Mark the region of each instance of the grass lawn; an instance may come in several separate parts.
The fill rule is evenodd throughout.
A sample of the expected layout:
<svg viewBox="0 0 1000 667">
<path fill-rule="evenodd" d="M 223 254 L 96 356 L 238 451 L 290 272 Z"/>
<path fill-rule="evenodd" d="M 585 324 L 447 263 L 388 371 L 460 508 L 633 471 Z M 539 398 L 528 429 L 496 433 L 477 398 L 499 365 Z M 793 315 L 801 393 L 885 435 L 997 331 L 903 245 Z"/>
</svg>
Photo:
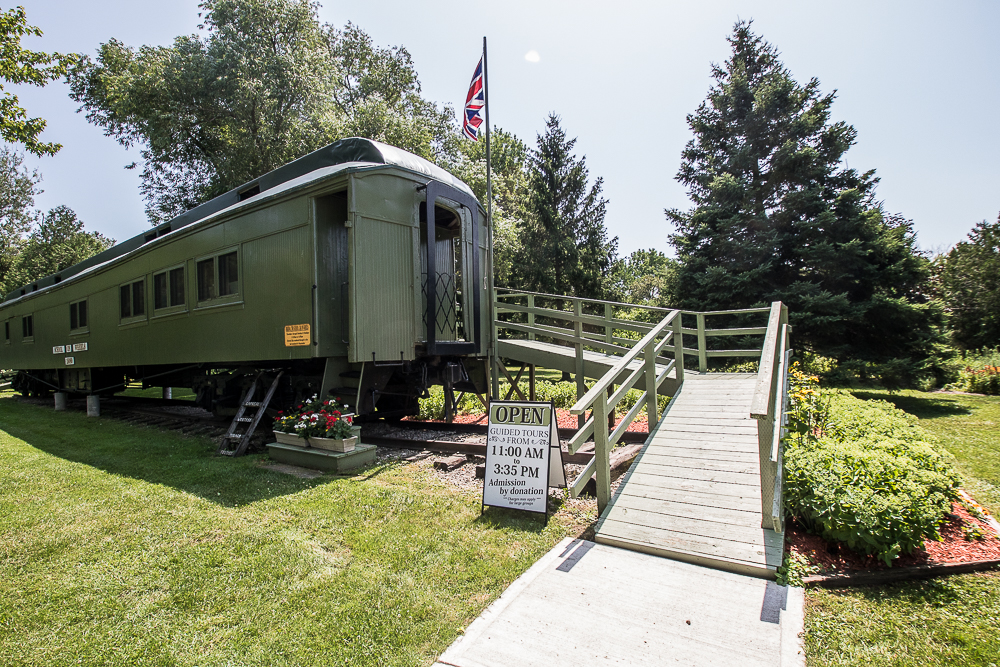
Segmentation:
<svg viewBox="0 0 1000 667">
<path fill-rule="evenodd" d="M 862 665 L 873 667 L 888 665 L 976 665 L 997 667 L 1000 663 L 1000 572 L 964 575 L 877 587 L 827 591 L 813 588 L 807 591 L 806 624 L 806 653 L 809 666 Z M 920 425 L 936 437 L 941 445 L 954 455 L 966 489 L 994 514 L 1000 510 L 1000 398 L 910 391 L 893 393 L 870 391 L 854 391 L 859 398 L 887 400 L 920 418 Z"/>
<path fill-rule="evenodd" d="M 391 463 L 376 465 L 351 476 L 327 475 L 308 481 L 263 469 L 261 455 L 232 460 L 215 456 L 212 442 L 21 403 L 6 393 L 0 398 L 0 665 L 428 665 L 476 615 L 551 546 L 592 517 L 572 517 L 564 507 L 543 530 L 540 518 L 493 510 L 480 518 L 478 495 L 447 486 L 424 467 Z"/>
</svg>

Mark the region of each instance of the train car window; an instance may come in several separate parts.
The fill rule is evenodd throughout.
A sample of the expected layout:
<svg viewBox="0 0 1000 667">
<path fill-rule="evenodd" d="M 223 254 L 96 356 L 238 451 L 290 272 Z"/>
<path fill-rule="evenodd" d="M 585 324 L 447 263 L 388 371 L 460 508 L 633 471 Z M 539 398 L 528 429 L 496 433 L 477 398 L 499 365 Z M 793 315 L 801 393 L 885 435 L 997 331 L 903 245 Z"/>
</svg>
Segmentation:
<svg viewBox="0 0 1000 667">
<path fill-rule="evenodd" d="M 7 321 L 3 324 L 5 324 L 5 340 L 8 341 L 10 340 L 10 325 L 9 321 Z"/>
<path fill-rule="evenodd" d="M 178 267 L 153 275 L 154 310 L 170 307 L 181 306 L 185 304 L 184 273 L 184 267 Z"/>
<path fill-rule="evenodd" d="M 131 302 L 132 301 L 131 294 L 131 285 L 124 285 L 120 287 L 120 318 L 123 319 L 131 317 L 132 313 Z"/>
<path fill-rule="evenodd" d="M 197 271 L 198 300 L 203 301 L 214 298 L 216 294 L 215 285 L 215 260 L 213 258 L 200 261 L 196 265 Z"/>
<path fill-rule="evenodd" d="M 33 338 L 33 315 L 22 316 L 22 334 L 23 338 L 28 339 Z"/>
<path fill-rule="evenodd" d="M 169 305 L 167 285 L 167 273 L 160 273 L 153 276 L 154 284 L 154 309 L 158 309 L 165 308 Z"/>
<path fill-rule="evenodd" d="M 131 287 L 132 295 L 132 312 L 133 316 L 140 316 L 145 315 L 145 309 L 144 305 L 145 301 L 145 291 L 144 280 L 139 280 L 132 283 Z"/>
<path fill-rule="evenodd" d="M 219 296 L 223 296 L 235 294 L 239 293 L 238 274 L 238 261 L 237 252 L 231 252 L 218 257 L 218 273 L 219 279 L 218 292 Z"/>
<path fill-rule="evenodd" d="M 87 315 L 87 300 L 80 301 L 70 304 L 70 330 L 84 329 L 88 326 Z"/>
<path fill-rule="evenodd" d="M 131 283 L 120 286 L 120 318 L 123 320 L 145 316 L 145 283 L 144 278 Z M 162 283 L 166 284 L 166 278 Z"/>
<path fill-rule="evenodd" d="M 183 267 L 169 270 L 170 292 L 170 306 L 182 305 L 185 302 L 184 293 L 184 270 Z"/>
</svg>

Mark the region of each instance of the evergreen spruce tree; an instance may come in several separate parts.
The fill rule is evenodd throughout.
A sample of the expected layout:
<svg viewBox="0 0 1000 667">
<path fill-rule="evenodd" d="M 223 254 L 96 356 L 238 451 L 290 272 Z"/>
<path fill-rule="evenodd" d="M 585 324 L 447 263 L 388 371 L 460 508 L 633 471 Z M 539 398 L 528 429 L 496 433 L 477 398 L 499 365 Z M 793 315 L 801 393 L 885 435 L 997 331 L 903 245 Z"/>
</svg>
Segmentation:
<svg viewBox="0 0 1000 667">
<path fill-rule="evenodd" d="M 551 113 L 546 122 L 546 132 L 537 138 L 537 148 L 531 156 L 529 177 L 530 217 L 525 223 L 518 265 L 512 273 L 512 281 L 522 288 L 540 292 L 600 299 L 605 293 L 607 277 L 616 260 L 617 238 L 608 239 L 604 221 L 607 200 L 601 196 L 603 178 L 598 178 L 588 187 L 589 174 L 584 157 L 577 159 L 572 151 L 577 139 L 568 139 L 557 115 Z"/>
<path fill-rule="evenodd" d="M 888 384 L 914 381 L 940 345 L 941 308 L 918 293 L 928 276 L 928 260 L 916 251 L 911 221 L 885 214 L 875 198 L 875 171 L 859 172 L 842 164 L 845 152 L 856 142 L 857 131 L 846 123 L 829 121 L 835 93 L 821 94 L 817 78 L 800 86 L 783 65 L 775 48 L 751 31 L 750 22 L 739 21 L 729 39 L 733 53 L 723 66 L 713 65 L 714 86 L 688 122 L 695 136 L 684 149 L 677 179 L 686 186 L 694 207 L 688 211 L 665 211 L 676 230 L 671 239 L 682 265 L 677 276 L 675 302 L 681 307 L 704 310 L 755 307 L 779 300 L 787 303 L 797 345 L 854 365 L 863 374 L 872 373 Z"/>
</svg>

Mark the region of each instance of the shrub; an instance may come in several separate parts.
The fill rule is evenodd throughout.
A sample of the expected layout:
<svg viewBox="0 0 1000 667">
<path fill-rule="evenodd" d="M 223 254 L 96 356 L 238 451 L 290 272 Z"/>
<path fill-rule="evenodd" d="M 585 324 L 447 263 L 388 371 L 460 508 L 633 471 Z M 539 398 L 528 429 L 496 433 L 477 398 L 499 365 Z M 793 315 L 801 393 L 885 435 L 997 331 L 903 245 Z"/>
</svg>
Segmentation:
<svg viewBox="0 0 1000 667">
<path fill-rule="evenodd" d="M 996 366 L 987 366 L 980 369 L 967 368 L 960 372 L 959 384 L 962 391 L 992 395 L 1000 395 L 1000 367 Z"/>
<path fill-rule="evenodd" d="M 897 556 L 919 547 L 926 538 L 939 539 L 938 524 L 957 496 L 958 478 L 947 458 L 924 439 L 925 435 L 913 418 L 884 401 L 866 401 L 842 393 L 830 395 L 825 414 L 814 432 L 803 428 L 786 440 L 784 490 L 786 508 L 811 531 L 826 539 L 842 542 L 855 551 L 875 555 L 888 565 Z"/>
<path fill-rule="evenodd" d="M 911 442 L 920 441 L 926 438 L 924 431 L 918 426 L 916 417 L 896 408 L 890 402 L 879 400 L 860 400 L 847 393 L 837 392 L 830 392 L 822 427 L 823 432 L 839 441 L 845 442 L 869 438 L 890 438 Z"/>
<path fill-rule="evenodd" d="M 444 391 L 442 386 L 432 386 L 428 388 L 429 397 L 418 401 L 419 407 L 419 414 L 420 419 L 437 420 L 444 419 Z M 458 402 L 457 409 L 458 414 L 480 413 L 484 411 L 477 397 L 467 392 Z M 461 393 L 456 393 L 457 400 Z"/>
<path fill-rule="evenodd" d="M 536 401 L 553 401 L 555 408 L 570 409 L 577 399 L 575 382 L 553 382 L 539 379 L 536 383 Z M 429 390 L 429 398 L 419 400 L 419 415 L 421 419 L 444 419 L 444 398 L 443 387 L 433 385 Z M 458 414 L 480 413 L 484 411 L 477 398 L 467 393 L 458 405 Z M 622 415 L 634 406 L 642 394 L 642 390 L 632 389 L 623 398 L 616 410 L 617 414 Z M 525 379 L 517 384 L 525 396 L 529 396 L 529 385 Z M 663 412 L 669 399 L 664 396 L 658 396 L 658 409 Z M 502 381 L 500 385 L 500 395 L 505 396 L 510 386 L 509 381 Z M 520 397 L 515 393 L 512 398 L 517 401 Z M 594 383 L 588 380 L 587 387 L 592 387 Z M 645 414 L 644 408 L 639 415 Z"/>
<path fill-rule="evenodd" d="M 965 365 L 958 373 L 958 380 L 947 388 L 959 391 L 992 395 L 1000 395 L 1000 348 L 995 349 L 986 349 L 969 355 L 964 359 Z"/>
</svg>

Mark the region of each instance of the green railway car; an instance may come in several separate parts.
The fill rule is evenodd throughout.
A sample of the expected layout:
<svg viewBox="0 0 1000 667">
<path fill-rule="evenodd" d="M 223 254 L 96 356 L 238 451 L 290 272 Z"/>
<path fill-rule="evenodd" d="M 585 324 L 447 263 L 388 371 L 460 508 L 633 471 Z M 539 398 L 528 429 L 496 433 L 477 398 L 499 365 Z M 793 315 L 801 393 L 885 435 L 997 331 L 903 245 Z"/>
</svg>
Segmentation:
<svg viewBox="0 0 1000 667">
<path fill-rule="evenodd" d="M 299 159 L 81 263 L 7 294 L 0 308 L 5 337 L 0 345 L 0 368 L 18 370 L 12 386 L 27 395 L 58 391 L 89 395 L 112 395 L 137 380 L 147 387 L 191 387 L 201 406 L 222 412 L 237 405 L 242 391 L 257 375 L 282 376 L 273 406 L 286 405 L 313 394 L 336 394 L 354 406 L 359 415 L 416 413 L 416 399 L 435 383 L 483 394 L 487 389 L 487 359 L 491 349 L 491 248 L 486 216 L 467 184 L 424 159 L 370 139 L 344 139 Z"/>
</svg>

